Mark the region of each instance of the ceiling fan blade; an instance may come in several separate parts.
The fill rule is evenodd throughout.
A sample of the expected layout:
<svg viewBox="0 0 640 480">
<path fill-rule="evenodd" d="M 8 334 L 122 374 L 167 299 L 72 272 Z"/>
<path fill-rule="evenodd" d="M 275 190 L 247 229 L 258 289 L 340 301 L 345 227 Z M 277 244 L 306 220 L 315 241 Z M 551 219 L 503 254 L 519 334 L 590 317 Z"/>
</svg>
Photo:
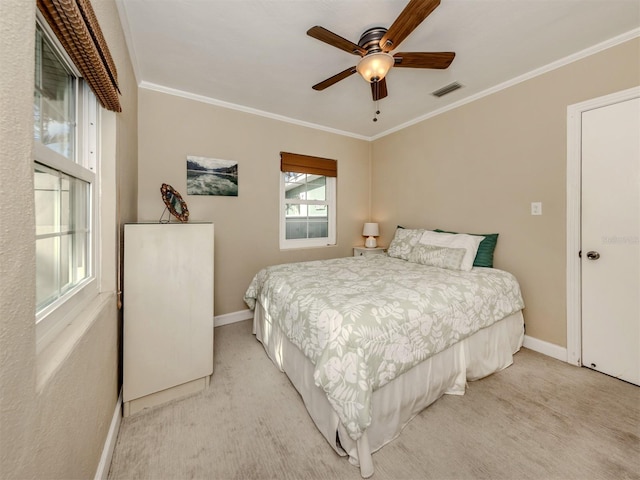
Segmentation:
<svg viewBox="0 0 640 480">
<path fill-rule="evenodd" d="M 393 55 L 395 62 L 394 66 L 397 67 L 421 68 L 440 69 L 447 69 L 452 62 L 455 56 L 455 52 L 401 52 Z"/>
<path fill-rule="evenodd" d="M 440 0 L 411 0 L 381 39 L 379 43 L 380 47 L 384 52 L 388 52 L 399 46 L 402 41 L 440 4 Z"/>
<path fill-rule="evenodd" d="M 387 97 L 388 93 L 386 83 L 386 78 L 383 78 L 382 80 L 371 82 L 371 89 L 372 93 L 373 101 L 376 101 Z"/>
<path fill-rule="evenodd" d="M 307 35 L 317 39 L 330 45 L 352 54 L 363 56 L 368 52 L 365 49 L 354 43 L 320 26 L 314 26 L 307 31 Z"/>
<path fill-rule="evenodd" d="M 357 67 L 353 66 L 321 82 L 311 87 L 315 90 L 321 91 L 338 82 L 350 76 L 356 72 L 356 68 Z"/>
</svg>

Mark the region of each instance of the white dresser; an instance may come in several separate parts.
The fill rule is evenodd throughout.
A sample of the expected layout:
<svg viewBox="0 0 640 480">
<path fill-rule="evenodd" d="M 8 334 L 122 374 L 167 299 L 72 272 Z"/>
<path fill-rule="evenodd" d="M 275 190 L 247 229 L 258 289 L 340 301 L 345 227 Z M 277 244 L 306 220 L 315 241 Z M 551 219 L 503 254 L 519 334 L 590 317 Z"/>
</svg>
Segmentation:
<svg viewBox="0 0 640 480">
<path fill-rule="evenodd" d="M 164 402 L 196 392 L 208 386 L 213 369 L 213 317 L 214 227 L 212 223 L 149 223 L 145 224 L 126 224 L 124 232 L 123 331 L 123 399 L 125 416 Z"/>
</svg>

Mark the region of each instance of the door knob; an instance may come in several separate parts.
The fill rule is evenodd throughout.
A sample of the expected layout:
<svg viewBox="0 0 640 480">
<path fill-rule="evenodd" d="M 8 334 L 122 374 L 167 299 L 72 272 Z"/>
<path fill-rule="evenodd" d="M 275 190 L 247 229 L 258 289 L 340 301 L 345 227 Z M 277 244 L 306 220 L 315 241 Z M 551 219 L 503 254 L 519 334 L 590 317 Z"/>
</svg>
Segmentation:
<svg viewBox="0 0 640 480">
<path fill-rule="evenodd" d="M 589 251 L 587 254 L 587 258 L 590 260 L 596 260 L 600 258 L 600 254 L 598 252 L 594 251 Z"/>
</svg>

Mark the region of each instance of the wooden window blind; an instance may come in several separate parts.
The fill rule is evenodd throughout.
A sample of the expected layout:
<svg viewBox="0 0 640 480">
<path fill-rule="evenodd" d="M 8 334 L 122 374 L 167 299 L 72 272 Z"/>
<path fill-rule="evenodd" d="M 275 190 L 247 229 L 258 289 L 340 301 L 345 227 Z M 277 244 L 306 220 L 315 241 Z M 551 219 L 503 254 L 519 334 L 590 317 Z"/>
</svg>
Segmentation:
<svg viewBox="0 0 640 480">
<path fill-rule="evenodd" d="M 318 157 L 285 152 L 280 152 L 281 158 L 281 172 L 291 172 L 312 174 L 321 175 L 329 177 L 337 177 L 337 161 L 335 160 Z"/>
<path fill-rule="evenodd" d="M 117 82 L 117 72 L 112 58 L 92 7 L 89 0 L 37 0 L 38 8 L 48 23 L 60 42 L 103 107 L 114 112 L 121 112 L 121 108 L 118 95 L 120 93 Z"/>
</svg>

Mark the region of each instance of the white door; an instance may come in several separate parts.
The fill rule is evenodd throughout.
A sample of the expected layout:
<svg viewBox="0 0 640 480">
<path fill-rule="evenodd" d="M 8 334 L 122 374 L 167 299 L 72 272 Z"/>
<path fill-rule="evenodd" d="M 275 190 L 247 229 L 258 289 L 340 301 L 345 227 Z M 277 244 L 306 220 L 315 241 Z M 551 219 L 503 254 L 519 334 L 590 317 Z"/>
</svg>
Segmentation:
<svg viewBox="0 0 640 480">
<path fill-rule="evenodd" d="M 584 112 L 582 116 L 582 252 L 581 258 L 582 278 L 582 364 L 615 377 L 640 385 L 640 98 L 630 100 Z"/>
</svg>

